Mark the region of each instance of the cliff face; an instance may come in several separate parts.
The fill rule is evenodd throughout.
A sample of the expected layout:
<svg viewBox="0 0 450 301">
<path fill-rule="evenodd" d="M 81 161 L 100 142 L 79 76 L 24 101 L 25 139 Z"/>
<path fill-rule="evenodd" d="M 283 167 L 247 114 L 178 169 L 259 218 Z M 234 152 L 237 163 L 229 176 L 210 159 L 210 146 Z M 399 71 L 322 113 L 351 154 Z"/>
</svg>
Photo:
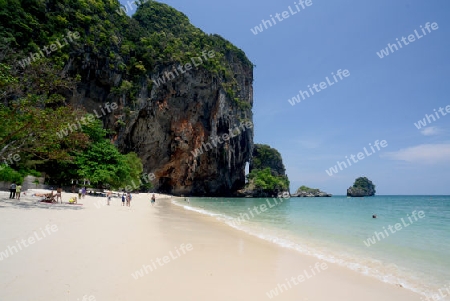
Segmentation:
<svg viewBox="0 0 450 301">
<path fill-rule="evenodd" d="M 245 185 L 245 166 L 250 160 L 253 147 L 252 107 L 253 103 L 253 66 L 242 57 L 242 53 L 227 45 L 232 45 L 219 37 L 204 36 L 204 40 L 212 40 L 203 50 L 216 52 L 218 59 L 209 65 L 203 64 L 184 73 L 175 74 L 174 69 L 185 65 L 186 57 L 181 62 L 155 61 L 155 63 L 142 65 L 136 74 L 127 74 L 111 68 L 112 62 L 107 59 L 101 59 L 94 55 L 87 48 L 65 67 L 72 73 L 82 75 L 82 83 L 78 85 L 77 94 L 72 97 L 71 103 L 76 106 L 83 106 L 89 112 L 97 111 L 106 126 L 115 133 L 112 139 L 123 153 L 135 151 L 143 162 L 144 173 L 155 174 L 154 186 L 157 191 L 179 195 L 193 195 L 230 196 Z M 102 115 L 99 108 L 103 108 L 106 102 L 118 104 L 118 109 Z M 134 93 L 132 98 L 124 87 L 125 80 L 129 81 Z M 166 6 L 151 2 L 147 4 L 156 9 L 167 9 Z M 166 76 L 164 84 L 157 80 Z M 149 22 L 148 17 L 142 19 L 142 23 Z M 229 139 L 224 138 L 223 134 L 231 134 Z M 166 78 L 169 71 L 175 76 Z M 182 22 L 187 22 L 185 17 L 180 17 Z M 191 55 L 198 58 L 202 53 Z M 148 11 L 142 8 L 141 15 Z"/>
<path fill-rule="evenodd" d="M 132 113 L 126 122 L 126 127 L 120 130 L 117 140 L 118 146 L 124 150 L 136 152 L 143 161 L 145 171 L 154 173 L 156 177 L 154 184 L 158 191 L 180 195 L 232 195 L 234 191 L 245 185 L 245 164 L 249 162 L 253 144 L 253 128 L 245 127 L 253 122 L 251 108 L 243 109 L 238 106 L 237 102 L 229 98 L 220 83 L 221 79 L 215 78 L 206 70 L 197 70 L 178 77 L 166 85 L 154 85 L 147 95 L 148 88 L 144 83 L 141 88 L 142 94 L 138 100 L 140 109 Z M 239 98 L 252 105 L 253 101 L 252 78 L 252 70 L 244 67 L 232 57 L 228 58 L 234 72 L 240 92 Z M 222 137 L 237 126 L 241 129 L 234 132 L 235 136 L 227 141 L 222 140 L 213 142 L 211 138 Z M 171 70 L 160 69 L 162 72 Z"/>
<path fill-rule="evenodd" d="M 354 197 L 375 196 L 375 192 L 373 189 L 367 190 L 362 188 L 358 188 L 350 187 L 351 188 L 347 189 L 347 196 Z"/>
<path fill-rule="evenodd" d="M 118 0 L 81 1 L 49 0 L 45 1 L 32 1 L 33 5 L 20 1 L 12 5 L 0 5 L 0 61 L 6 54 L 4 44 L 11 43 L 8 60 L 21 68 L 14 74 L 24 79 L 23 86 L 35 81 L 39 90 L 35 97 L 24 87 L 20 87 L 20 93 L 26 94 L 39 109 L 33 117 L 59 115 L 67 127 L 57 123 L 44 134 L 54 137 L 53 130 L 68 129 L 64 135 L 57 135 L 56 146 L 44 148 L 47 153 L 62 147 L 66 156 L 66 163 L 70 164 L 70 151 L 77 151 L 88 144 L 88 137 L 78 119 L 86 113 L 93 113 L 109 131 L 108 137 L 123 153 L 136 152 L 142 161 L 145 174 L 155 174 L 153 183 L 156 190 L 177 194 L 230 196 L 245 184 L 245 166 L 250 160 L 253 146 L 252 105 L 253 66 L 243 51 L 219 36 L 206 34 L 191 24 L 187 16 L 167 5 L 156 1 L 138 1 L 136 11 L 131 17 L 124 14 Z M 67 35 L 69 42 L 49 54 L 47 48 Z M 54 169 L 52 164 L 65 168 L 53 161 L 42 165 L 43 170 Z M 0 76 L 0 84 L 13 82 L 13 77 Z M 140 164 L 128 161 L 127 168 L 140 169 Z M 10 100 L 18 96 L 12 87 L 8 93 Z M 31 68 L 29 76 L 20 75 L 26 68 Z M 0 72 L 17 69 L 4 68 L 2 63 Z M 40 156 L 32 153 L 31 158 Z M 103 182 L 110 184 L 107 178 Z"/>
<path fill-rule="evenodd" d="M 73 104 L 83 105 L 89 111 L 96 110 L 100 116 L 106 102 L 117 102 L 120 108 L 101 117 L 108 128 L 116 130 L 118 134 L 113 138 L 123 152 L 135 151 L 141 159 L 146 173 L 154 173 L 156 177 L 153 183 L 156 190 L 177 195 L 207 195 L 228 196 L 245 185 L 245 165 L 249 162 L 253 146 L 252 112 L 250 108 L 244 109 L 239 106 L 236 101 L 230 99 L 220 84 L 220 79 L 214 77 L 206 70 L 199 70 L 178 77 L 166 85 L 148 87 L 148 81 L 143 81 L 140 87 L 141 93 L 135 104 L 130 104 L 109 92 L 115 78 L 121 75 L 114 75 L 100 85 L 99 77 L 92 78 L 79 86 L 78 95 L 71 100 Z M 230 62 L 234 69 L 240 92 L 240 99 L 253 105 L 252 70 L 241 65 L 231 57 Z M 223 134 L 236 135 L 228 140 L 223 139 L 213 142 L 211 138 L 224 137 Z M 119 118 L 124 122 L 124 126 L 117 125 Z M 103 103 L 97 100 L 104 99 Z"/>
<path fill-rule="evenodd" d="M 141 93 L 134 104 L 128 103 L 121 98 L 108 93 L 115 79 L 121 75 L 110 76 L 110 81 L 100 85 L 96 76 L 79 87 L 77 96 L 72 99 L 73 104 L 83 105 L 89 111 L 96 111 L 99 115 L 106 102 L 119 103 L 119 109 L 101 117 L 107 127 L 117 132 L 114 141 L 123 152 L 135 151 L 141 159 L 146 173 L 154 173 L 156 177 L 153 183 L 156 190 L 177 195 L 211 195 L 224 196 L 231 195 L 245 185 L 245 167 L 251 156 L 253 144 L 252 108 L 241 108 L 235 100 L 231 100 L 222 87 L 219 79 L 214 77 L 206 70 L 198 70 L 178 77 L 166 85 L 149 85 L 149 81 L 142 81 L 140 88 Z M 252 70 L 241 65 L 231 57 L 230 61 L 236 74 L 241 100 L 253 105 Z M 226 140 L 226 133 L 232 138 Z M 119 119 L 125 123 L 121 127 Z M 97 101 L 104 98 L 103 102 Z"/>
</svg>

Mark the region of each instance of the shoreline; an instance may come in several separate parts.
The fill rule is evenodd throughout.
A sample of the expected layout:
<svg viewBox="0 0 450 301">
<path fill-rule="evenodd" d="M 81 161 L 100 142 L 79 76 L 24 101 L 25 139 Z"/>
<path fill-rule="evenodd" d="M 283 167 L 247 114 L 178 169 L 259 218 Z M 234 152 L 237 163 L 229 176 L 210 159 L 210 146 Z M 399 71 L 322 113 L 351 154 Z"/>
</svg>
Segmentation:
<svg viewBox="0 0 450 301">
<path fill-rule="evenodd" d="M 343 250 L 337 250 L 341 247 L 332 242 L 334 249 L 329 249 L 330 253 L 323 250 L 318 240 L 310 241 L 308 239 L 297 237 L 282 237 L 271 234 L 263 233 L 253 227 L 245 227 L 245 223 L 242 225 L 240 224 L 251 220 L 249 217 L 243 218 L 241 212 L 239 217 L 233 217 L 223 213 L 219 213 L 211 211 L 202 207 L 198 207 L 181 203 L 173 204 L 178 207 L 198 215 L 218 220 L 224 225 L 247 236 L 254 237 L 282 249 L 288 249 L 294 252 L 300 256 L 305 256 L 317 259 L 355 273 L 361 276 L 371 278 L 379 282 L 395 287 L 399 287 L 415 294 L 422 296 L 433 294 L 436 289 L 430 288 L 425 289 L 422 287 L 417 287 L 413 277 L 402 278 L 406 274 L 397 275 L 385 274 L 377 269 L 377 266 L 373 266 L 373 262 L 367 262 L 368 258 L 360 257 L 364 254 L 352 254 L 348 253 L 342 254 Z M 405 269 L 401 269 L 401 273 L 405 273 Z M 183 207 L 188 205 L 188 209 Z M 356 256 L 359 259 L 355 261 Z M 374 258 L 373 261 L 379 261 Z M 276 203 L 273 207 L 279 204 Z M 251 213 L 250 207 L 248 210 Z"/>
<path fill-rule="evenodd" d="M 289 284 L 295 284 L 293 277 L 305 275 L 303 281 L 309 279 L 321 273 L 327 273 L 326 269 L 330 269 L 332 276 L 330 278 L 334 276 L 333 283 L 341 281 L 346 284 L 334 285 L 329 285 L 336 288 L 347 285 L 354 286 L 356 282 L 369 287 L 378 287 L 377 292 L 381 293 L 379 297 L 367 295 L 349 298 L 354 294 L 346 296 L 347 300 L 359 300 L 362 298 L 370 300 L 374 300 L 381 297 L 385 300 L 420 300 L 423 295 L 408 289 L 404 288 L 398 284 L 384 282 L 377 278 L 365 275 L 340 265 L 320 259 L 312 255 L 303 254 L 294 249 L 284 247 L 273 242 L 241 230 L 221 221 L 219 221 L 214 217 L 198 211 L 183 208 L 184 204 L 170 204 L 178 211 L 186 211 L 192 218 L 200 220 L 205 223 L 218 228 L 222 231 L 231 232 L 242 239 L 250 240 L 257 244 L 270 249 L 285 256 L 293 259 L 292 262 L 299 261 L 304 261 L 303 268 L 295 269 L 296 272 L 292 272 L 290 276 L 286 275 L 280 278 L 278 282 L 274 283 L 273 287 L 267 287 L 268 292 L 277 286 L 288 285 L 288 289 L 295 289 L 294 285 Z M 313 292 L 309 300 L 329 300 L 329 296 L 322 299 L 316 299 Z M 292 266 L 282 264 L 286 270 L 292 270 Z M 386 293 L 398 295 L 394 298 L 390 299 L 390 296 L 385 295 Z M 321 266 L 321 270 L 312 271 Z M 351 279 L 351 281 L 343 281 L 342 278 L 347 280 Z M 308 273 L 313 275 L 308 277 Z"/>
<path fill-rule="evenodd" d="M 328 301 L 332 298 L 339 300 L 389 300 L 402 301 L 419 300 L 420 296 L 401 288 L 389 285 L 346 269 L 288 249 L 282 248 L 272 243 L 236 230 L 210 217 L 188 211 L 171 203 L 174 198 L 183 202 L 184 198 L 160 195 L 153 208 L 150 203 L 150 193 L 134 194 L 130 207 L 121 206 L 119 199 L 113 198 L 111 205 L 96 208 L 95 202 L 99 197 L 86 197 L 80 206 L 55 204 L 33 204 L 33 200 L 21 200 L 19 205 L 8 199 L 7 193 L 0 193 L 0 224 L 5 234 L 0 239 L 0 253 L 18 239 L 29 237 L 31 233 L 48 224 L 57 225 L 58 231 L 12 256 L 0 259 L 0 300 L 82 300 L 83 296 L 91 296 L 98 300 L 207 300 L 261 300 L 275 298 L 279 300 L 307 300 Z M 66 203 L 70 194 L 63 194 L 63 199 Z M 316 270 L 324 264 L 328 265 L 326 269 Z M 135 280 L 136 271 L 141 271 L 140 276 Z M 278 296 L 273 295 L 278 288 Z"/>
</svg>

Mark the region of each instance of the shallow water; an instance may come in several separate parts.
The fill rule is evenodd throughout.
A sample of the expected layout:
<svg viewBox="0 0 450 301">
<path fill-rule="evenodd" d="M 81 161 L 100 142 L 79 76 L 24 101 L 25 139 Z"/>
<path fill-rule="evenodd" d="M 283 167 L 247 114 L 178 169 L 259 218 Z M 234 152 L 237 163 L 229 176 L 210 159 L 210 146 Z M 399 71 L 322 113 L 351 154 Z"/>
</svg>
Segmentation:
<svg viewBox="0 0 450 301">
<path fill-rule="evenodd" d="M 335 196 L 328 198 L 259 199 L 255 198 L 190 198 L 190 203 L 173 200 L 174 204 L 182 206 L 186 209 L 212 216 L 235 228 L 279 245 L 338 264 L 376 278 L 382 281 L 402 286 L 408 289 L 428 295 L 437 293 L 439 289 L 446 287 L 450 284 L 450 196 L 378 196 L 367 198 L 348 198 L 344 196 Z M 376 219 L 371 218 L 373 214 L 377 215 Z"/>
</svg>

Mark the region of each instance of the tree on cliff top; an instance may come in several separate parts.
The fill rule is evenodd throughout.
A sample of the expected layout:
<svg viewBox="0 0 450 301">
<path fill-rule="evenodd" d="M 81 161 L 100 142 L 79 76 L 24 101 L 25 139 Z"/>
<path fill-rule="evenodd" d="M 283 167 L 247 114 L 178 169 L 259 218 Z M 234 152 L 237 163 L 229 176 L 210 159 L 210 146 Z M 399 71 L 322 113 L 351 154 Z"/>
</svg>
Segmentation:
<svg viewBox="0 0 450 301">
<path fill-rule="evenodd" d="M 262 144 L 255 144 L 253 150 L 252 159 L 250 163 L 250 171 L 255 170 L 262 170 L 269 167 L 276 176 L 285 176 L 285 167 L 282 161 L 281 154 L 276 149 L 272 148 L 268 145 Z"/>
</svg>

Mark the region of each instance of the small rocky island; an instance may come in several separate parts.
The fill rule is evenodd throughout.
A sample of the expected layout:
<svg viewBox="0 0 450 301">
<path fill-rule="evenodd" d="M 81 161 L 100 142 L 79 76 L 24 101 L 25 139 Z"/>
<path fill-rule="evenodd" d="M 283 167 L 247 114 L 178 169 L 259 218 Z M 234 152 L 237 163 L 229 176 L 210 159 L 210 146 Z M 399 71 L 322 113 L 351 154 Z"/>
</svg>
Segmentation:
<svg viewBox="0 0 450 301">
<path fill-rule="evenodd" d="M 303 185 L 303 186 L 300 187 L 295 194 L 292 194 L 292 197 L 331 197 L 332 195 L 325 192 L 320 191 L 319 189 L 311 188 L 308 187 Z"/>
<path fill-rule="evenodd" d="M 355 180 L 355 181 L 352 187 L 349 187 L 349 189 L 347 189 L 347 196 L 352 197 L 374 196 L 376 192 L 375 187 L 375 185 L 368 178 L 364 177 L 360 177 Z"/>
</svg>

